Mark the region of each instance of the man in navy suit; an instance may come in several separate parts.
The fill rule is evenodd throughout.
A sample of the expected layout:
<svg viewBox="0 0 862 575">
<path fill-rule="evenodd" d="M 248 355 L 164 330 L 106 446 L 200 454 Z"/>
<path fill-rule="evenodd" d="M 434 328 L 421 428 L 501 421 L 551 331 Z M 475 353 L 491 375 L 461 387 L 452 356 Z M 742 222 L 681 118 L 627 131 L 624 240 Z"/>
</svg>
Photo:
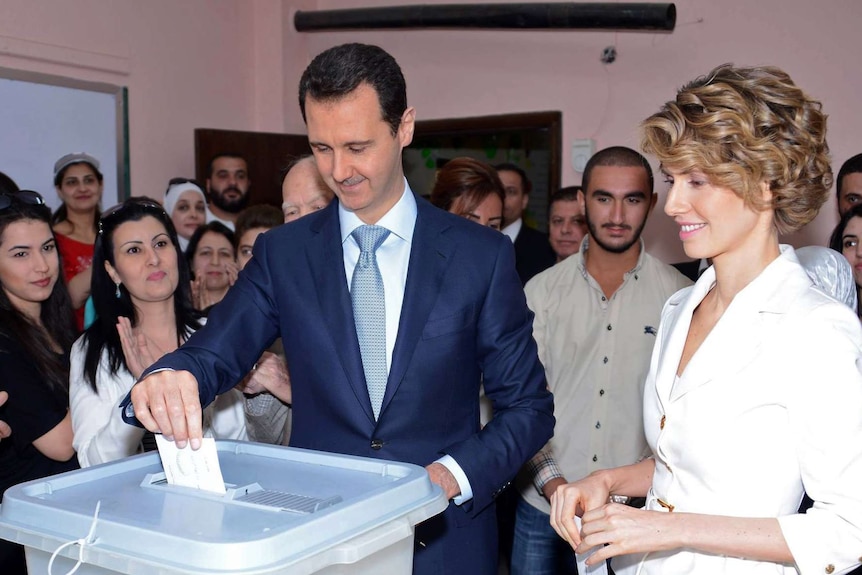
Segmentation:
<svg viewBox="0 0 862 575">
<path fill-rule="evenodd" d="M 517 270 L 523 285 L 537 274 L 554 265 L 558 258 L 550 245 L 548 235 L 527 225 L 522 218 L 528 204 L 532 185 L 524 170 L 512 163 L 504 163 L 495 166 L 504 186 L 505 195 L 502 232 L 510 238 L 514 245 Z"/>
<path fill-rule="evenodd" d="M 413 573 L 496 574 L 497 544 L 493 500 L 520 468 L 553 434 L 553 404 L 531 334 L 532 320 L 515 267 L 511 242 L 502 234 L 437 209 L 413 194 L 403 175 L 401 154 L 413 137 L 415 110 L 407 106 L 405 81 L 395 60 L 378 47 L 350 43 L 327 50 L 312 61 L 300 81 L 300 103 L 318 171 L 338 197 L 327 208 L 259 236 L 253 257 L 223 301 L 211 311 L 207 324 L 181 348 L 158 361 L 130 392 L 137 418 L 148 428 L 173 436 L 179 445 L 199 445 L 201 434 L 200 406 L 236 384 L 277 336 L 282 336 L 291 376 L 294 420 L 290 442 L 292 446 L 409 462 L 425 466 L 431 478 L 453 501 L 444 513 L 417 526 Z M 365 320 L 354 311 L 350 292 L 361 251 L 354 231 L 371 224 L 388 230 L 375 255 L 383 285 L 386 323 L 374 334 L 385 338 L 385 391 L 377 404 L 371 400 L 357 325 Z M 494 404 L 494 418 L 482 429 L 479 424 L 479 381 Z"/>
</svg>

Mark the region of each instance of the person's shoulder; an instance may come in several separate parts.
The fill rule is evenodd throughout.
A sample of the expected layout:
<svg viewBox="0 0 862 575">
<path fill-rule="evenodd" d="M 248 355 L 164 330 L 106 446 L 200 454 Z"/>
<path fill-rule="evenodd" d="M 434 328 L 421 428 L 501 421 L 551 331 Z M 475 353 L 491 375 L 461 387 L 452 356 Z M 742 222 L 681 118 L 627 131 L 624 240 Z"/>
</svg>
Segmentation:
<svg viewBox="0 0 862 575">
<path fill-rule="evenodd" d="M 35 363 L 32 357 L 23 346 L 18 343 L 15 339 L 7 334 L 0 333 L 0 369 L 3 373 L 0 377 L 0 379 L 5 379 L 7 384 L 18 383 L 17 381 L 10 381 L 15 379 L 20 375 L 24 373 L 31 373 L 35 368 Z"/>
<path fill-rule="evenodd" d="M 19 355 L 24 351 L 22 347 L 14 337 L 10 334 L 0 331 L 0 354 L 7 355 Z"/>
<path fill-rule="evenodd" d="M 425 201 L 417 199 L 417 225 L 427 226 L 438 229 L 441 233 L 452 238 L 456 241 L 471 241 L 470 247 L 477 247 L 477 243 L 496 246 L 504 240 L 509 241 L 507 237 L 497 230 L 476 223 L 466 218 L 438 208 Z"/>
<path fill-rule="evenodd" d="M 524 223 L 522 226 L 516 239 L 516 243 L 522 243 L 528 246 L 541 246 L 550 245 L 549 239 L 547 234 Z"/>
<path fill-rule="evenodd" d="M 692 280 L 673 265 L 665 263 L 647 252 L 644 252 L 644 267 L 650 271 L 658 279 L 666 284 L 675 291 L 693 284 Z"/>
<path fill-rule="evenodd" d="M 524 234 L 524 237 L 530 239 L 546 239 L 549 237 L 546 233 L 539 230 L 525 223 L 524 223 L 521 228 L 519 235 Z"/>
<path fill-rule="evenodd" d="M 550 290 L 563 283 L 567 284 L 572 282 L 574 278 L 583 277 L 580 267 L 583 258 L 581 253 L 578 252 L 570 256 L 533 276 L 526 284 L 528 287 L 530 284 L 547 286 Z"/>
</svg>

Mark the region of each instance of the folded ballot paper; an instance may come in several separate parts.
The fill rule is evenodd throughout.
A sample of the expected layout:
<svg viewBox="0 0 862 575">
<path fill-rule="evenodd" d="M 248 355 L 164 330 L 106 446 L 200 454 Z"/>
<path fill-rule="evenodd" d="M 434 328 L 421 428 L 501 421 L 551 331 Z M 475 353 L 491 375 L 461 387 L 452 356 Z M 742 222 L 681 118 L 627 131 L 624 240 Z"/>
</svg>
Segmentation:
<svg viewBox="0 0 862 575">
<path fill-rule="evenodd" d="M 220 467 L 214 438 L 203 438 L 201 448 L 193 451 L 188 442 L 184 448 L 179 449 L 174 441 L 166 439 L 160 434 L 155 434 L 156 441 L 168 484 L 195 488 L 224 495 L 226 491 L 222 474 Z"/>
<path fill-rule="evenodd" d="M 602 547 L 597 545 L 584 554 L 575 554 L 578 573 L 582 575 L 608 575 L 607 562 L 603 561 L 593 566 L 586 566 L 586 560 L 596 551 Z M 582 521 L 580 517 L 575 516 L 574 519 L 577 528 L 580 532 Z"/>
</svg>

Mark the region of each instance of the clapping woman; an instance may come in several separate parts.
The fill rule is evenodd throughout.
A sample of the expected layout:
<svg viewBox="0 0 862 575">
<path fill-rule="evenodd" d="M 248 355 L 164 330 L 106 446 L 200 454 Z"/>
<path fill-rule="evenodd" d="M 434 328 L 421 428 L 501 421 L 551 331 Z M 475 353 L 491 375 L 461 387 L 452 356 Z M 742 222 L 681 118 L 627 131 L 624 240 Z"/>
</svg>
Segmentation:
<svg viewBox="0 0 862 575">
<path fill-rule="evenodd" d="M 236 280 L 238 273 L 235 246 L 235 234 L 221 222 L 213 221 L 197 229 L 192 236 L 185 252 L 192 274 L 192 295 L 194 307 L 206 315 L 211 307 L 222 300 Z"/>
<path fill-rule="evenodd" d="M 778 235 L 800 229 L 814 218 L 828 196 L 832 178 L 826 140 L 826 120 L 819 103 L 802 92 L 784 71 L 774 68 L 740 68 L 724 65 L 683 87 L 674 99 L 643 123 L 643 148 L 658 157 L 670 187 L 664 211 L 676 221 L 686 254 L 693 259 L 711 258 L 713 264 L 694 285 L 673 295 L 665 305 L 644 391 L 644 426 L 653 456 L 636 464 L 598 472 L 558 489 L 552 497 L 551 525 L 579 552 L 597 548 L 588 565 L 616 556 L 613 566 L 618 574 L 784 574 L 845 573 L 860 563 L 862 552 L 862 331 L 855 313 L 814 286 L 790 246 L 779 245 Z M 607 502 L 610 495 L 647 497 L 645 510 Z M 815 501 L 806 514 L 797 512 L 804 491 Z M 575 526 L 574 515 L 582 515 L 582 531 Z"/>
<path fill-rule="evenodd" d="M 10 487 L 18 483 L 48 476 L 79 467 L 73 447 L 71 419 L 68 410 L 68 351 L 75 337 L 74 321 L 68 293 L 62 278 L 61 263 L 51 223 L 51 212 L 37 193 L 28 191 L 0 195 L 0 333 L 0 391 L 4 392 L 5 403 L 0 410 L 4 422 L 3 436 L 11 425 L 12 435 L 0 441 L 0 497 Z M 0 573 L 11 575 L 26 574 L 23 547 L 0 540 Z"/>
<path fill-rule="evenodd" d="M 141 451 L 144 430 L 125 424 L 117 407 L 144 369 L 165 353 L 175 350 L 202 324 L 191 305 L 189 277 L 171 220 L 159 204 L 146 198 L 131 198 L 102 216 L 95 248 L 92 292 L 97 319 L 74 344 L 71 357 L 70 396 L 74 441 L 80 462 L 84 467 L 132 455 Z M 204 415 L 212 434 L 217 438 L 246 439 L 243 399 L 239 392 L 232 390 L 217 399 Z"/>
</svg>

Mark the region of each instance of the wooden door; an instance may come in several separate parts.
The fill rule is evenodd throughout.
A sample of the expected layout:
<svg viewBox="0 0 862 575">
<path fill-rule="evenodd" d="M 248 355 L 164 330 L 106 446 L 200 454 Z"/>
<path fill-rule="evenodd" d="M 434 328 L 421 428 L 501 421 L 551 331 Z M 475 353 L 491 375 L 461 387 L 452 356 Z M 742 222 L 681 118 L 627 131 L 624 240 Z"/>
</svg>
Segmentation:
<svg viewBox="0 0 862 575">
<path fill-rule="evenodd" d="M 281 208 L 281 183 L 284 170 L 294 158 L 311 153 L 306 135 L 207 129 L 195 129 L 195 171 L 197 180 L 205 184 L 210 161 L 216 155 L 222 153 L 236 153 L 247 159 L 251 183 L 249 205 L 268 204 Z"/>
</svg>

